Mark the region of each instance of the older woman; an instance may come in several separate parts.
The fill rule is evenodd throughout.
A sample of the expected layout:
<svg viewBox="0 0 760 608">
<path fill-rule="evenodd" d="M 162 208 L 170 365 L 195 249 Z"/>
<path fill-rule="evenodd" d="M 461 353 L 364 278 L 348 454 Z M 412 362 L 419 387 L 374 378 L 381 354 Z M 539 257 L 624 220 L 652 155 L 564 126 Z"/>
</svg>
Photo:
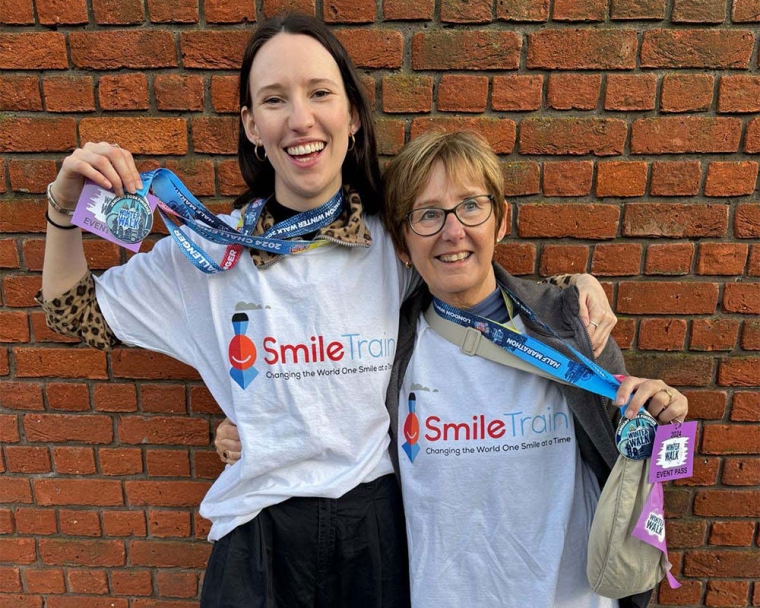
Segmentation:
<svg viewBox="0 0 760 608">
<path fill-rule="evenodd" d="M 514 294 L 569 343 L 592 359 L 589 337 L 577 317 L 578 305 L 576 290 L 559 291 L 552 287 L 514 278 L 493 262 L 494 246 L 507 232 L 501 174 L 496 156 L 481 138 L 471 133 L 431 134 L 415 138 L 386 168 L 386 221 L 401 261 L 418 270 L 428 288 L 405 306 L 388 400 L 394 444 L 390 448 L 401 478 L 405 509 L 414 607 L 472 606 L 591 607 L 613 605 L 613 601 L 592 594 L 585 575 L 588 532 L 600 490 L 616 458 L 613 428 L 621 405 L 631 400 L 625 415 L 631 417 L 643 405 L 662 423 L 683 419 L 688 411 L 686 397 L 660 381 L 626 377 L 617 394 L 617 402 L 476 356 L 470 358 L 432 329 L 422 314 L 432 296 L 456 310 L 468 311 L 567 352 L 561 342 L 520 313 L 505 289 Z M 624 373 L 622 354 L 611 340 L 597 360 L 609 372 Z"/>
</svg>

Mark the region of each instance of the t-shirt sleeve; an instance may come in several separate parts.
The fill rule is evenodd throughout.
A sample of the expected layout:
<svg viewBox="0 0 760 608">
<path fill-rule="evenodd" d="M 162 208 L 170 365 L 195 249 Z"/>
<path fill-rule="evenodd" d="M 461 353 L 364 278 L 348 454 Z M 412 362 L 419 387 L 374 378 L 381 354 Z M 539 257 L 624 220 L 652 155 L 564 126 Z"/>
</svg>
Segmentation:
<svg viewBox="0 0 760 608">
<path fill-rule="evenodd" d="M 186 309 L 186 297 L 178 277 L 179 264 L 189 264 L 168 236 L 158 242 L 150 252 L 137 254 L 124 265 L 110 269 L 95 281 L 97 301 L 108 324 L 118 339 L 127 344 L 166 354 L 192 366 L 197 359 Z M 202 281 L 204 275 L 198 270 L 193 269 Z"/>
</svg>

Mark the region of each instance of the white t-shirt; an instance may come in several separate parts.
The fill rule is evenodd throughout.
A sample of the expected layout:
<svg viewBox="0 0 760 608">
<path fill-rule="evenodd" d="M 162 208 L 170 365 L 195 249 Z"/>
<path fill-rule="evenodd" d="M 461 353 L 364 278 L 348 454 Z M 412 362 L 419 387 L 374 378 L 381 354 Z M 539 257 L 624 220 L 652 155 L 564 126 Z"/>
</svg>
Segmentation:
<svg viewBox="0 0 760 608">
<path fill-rule="evenodd" d="M 505 608 L 612 608 L 617 602 L 594 595 L 589 586 L 585 572 L 588 533 L 599 493 L 598 483 L 579 455 L 571 413 L 557 383 L 482 358 L 463 355 L 458 348 L 435 333 L 420 316 L 415 347 L 400 393 L 399 422 L 399 458 L 408 537 L 413 608 Z M 410 419 L 410 400 L 414 402 L 417 427 Z M 520 319 L 514 319 L 518 329 L 524 329 Z"/>
<path fill-rule="evenodd" d="M 387 449 L 389 417 L 383 403 L 395 352 L 400 301 L 412 279 L 396 259 L 390 239 L 375 216 L 364 218 L 374 239 L 369 249 L 330 244 L 295 256 L 288 256 L 267 269 L 258 270 L 246 254 L 234 269 L 215 275 L 205 275 L 189 262 L 170 238 L 162 239 L 149 254 L 138 254 L 126 265 L 111 269 L 95 282 L 97 299 L 110 326 L 122 342 L 171 355 L 195 368 L 226 415 L 237 424 L 243 445 L 242 460 L 223 471 L 202 502 L 200 513 L 212 522 L 209 540 L 217 540 L 236 527 L 254 518 L 263 508 L 295 496 L 339 497 L 359 484 L 393 472 Z M 225 249 L 189 233 L 217 261 Z M 237 225 L 239 211 L 220 218 L 231 225 Z"/>
</svg>

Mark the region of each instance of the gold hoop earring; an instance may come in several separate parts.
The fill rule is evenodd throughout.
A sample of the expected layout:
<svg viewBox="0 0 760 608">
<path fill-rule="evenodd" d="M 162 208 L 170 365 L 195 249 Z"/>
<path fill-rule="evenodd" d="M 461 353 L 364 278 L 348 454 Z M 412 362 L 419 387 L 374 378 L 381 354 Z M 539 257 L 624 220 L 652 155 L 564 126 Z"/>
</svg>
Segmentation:
<svg viewBox="0 0 760 608">
<path fill-rule="evenodd" d="M 353 133 L 350 136 L 350 143 L 347 149 L 349 152 L 354 150 L 356 146 L 355 137 Z"/>
<path fill-rule="evenodd" d="M 254 153 L 255 156 L 258 161 L 263 163 L 267 158 L 267 156 L 265 148 L 259 144 L 255 144 Z M 261 148 L 264 150 L 263 155 L 263 159 L 259 154 L 259 148 Z"/>
</svg>

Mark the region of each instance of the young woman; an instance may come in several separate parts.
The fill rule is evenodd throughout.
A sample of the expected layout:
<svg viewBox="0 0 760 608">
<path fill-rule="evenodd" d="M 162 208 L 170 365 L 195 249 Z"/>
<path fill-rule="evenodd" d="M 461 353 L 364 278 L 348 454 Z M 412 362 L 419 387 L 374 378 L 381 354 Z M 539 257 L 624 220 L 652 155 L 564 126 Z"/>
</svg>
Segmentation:
<svg viewBox="0 0 760 608">
<path fill-rule="evenodd" d="M 48 229 L 42 291 L 50 325 L 102 349 L 122 343 L 165 353 L 194 367 L 242 437 L 241 463 L 224 471 L 202 502 L 201 514 L 212 521 L 210 540 L 215 541 L 204 583 L 201 606 L 403 606 L 409 603 L 405 538 L 401 499 L 388 450 L 388 414 L 383 403 L 396 347 L 399 306 L 414 279 L 396 260 L 392 245 L 378 218 L 381 198 L 372 116 L 347 53 L 324 25 L 308 16 L 288 15 L 265 21 L 250 39 L 241 68 L 239 164 L 249 189 L 233 213 L 219 217 L 230 226 L 241 226 L 253 198 L 267 200 L 252 233 L 257 236 L 300 225 L 326 206 L 339 207 L 339 217 L 301 237 L 323 245 L 290 257 L 253 249 L 230 271 L 212 275 L 201 274 L 169 239 L 96 279 L 87 271 L 79 229 L 70 229 L 68 211 L 75 206 L 86 177 L 121 194 L 142 187 L 131 153 L 112 144 L 87 144 L 67 158 L 49 190 Z M 188 238 L 217 261 L 226 248 L 186 232 Z M 592 311 L 602 311 L 599 290 L 591 290 Z"/>
</svg>

